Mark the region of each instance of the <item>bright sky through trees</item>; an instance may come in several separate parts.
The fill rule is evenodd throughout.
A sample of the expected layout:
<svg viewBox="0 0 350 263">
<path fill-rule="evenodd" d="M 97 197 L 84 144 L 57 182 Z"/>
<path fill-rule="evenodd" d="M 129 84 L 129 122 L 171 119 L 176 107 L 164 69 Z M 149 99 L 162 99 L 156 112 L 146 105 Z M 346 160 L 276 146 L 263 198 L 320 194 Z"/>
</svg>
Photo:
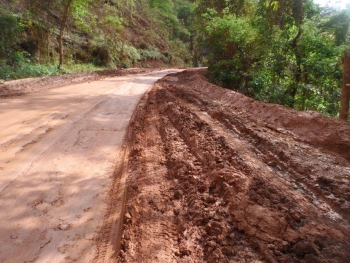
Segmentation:
<svg viewBox="0 0 350 263">
<path fill-rule="evenodd" d="M 319 6 L 324 6 L 333 7 L 339 9 L 345 9 L 347 5 L 350 5 L 350 0 L 314 0 L 315 3 L 321 5 Z"/>
</svg>

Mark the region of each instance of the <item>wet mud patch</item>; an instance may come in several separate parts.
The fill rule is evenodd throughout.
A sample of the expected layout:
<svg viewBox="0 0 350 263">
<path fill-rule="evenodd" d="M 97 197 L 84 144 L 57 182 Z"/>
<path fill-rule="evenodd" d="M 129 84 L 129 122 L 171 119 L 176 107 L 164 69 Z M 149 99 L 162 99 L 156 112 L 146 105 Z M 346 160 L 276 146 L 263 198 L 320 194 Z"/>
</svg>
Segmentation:
<svg viewBox="0 0 350 263">
<path fill-rule="evenodd" d="M 132 124 L 132 148 L 129 158 L 128 193 L 120 258 L 121 262 L 318 262 L 350 262 L 349 194 L 350 164 L 341 151 L 333 152 L 323 144 L 312 140 L 308 136 L 302 137 L 297 130 L 279 126 L 269 116 L 256 119 L 244 108 L 229 102 L 230 94 L 222 95 L 227 91 L 209 84 L 196 70 L 172 75 L 157 82 L 149 93 L 141 101 Z"/>
</svg>

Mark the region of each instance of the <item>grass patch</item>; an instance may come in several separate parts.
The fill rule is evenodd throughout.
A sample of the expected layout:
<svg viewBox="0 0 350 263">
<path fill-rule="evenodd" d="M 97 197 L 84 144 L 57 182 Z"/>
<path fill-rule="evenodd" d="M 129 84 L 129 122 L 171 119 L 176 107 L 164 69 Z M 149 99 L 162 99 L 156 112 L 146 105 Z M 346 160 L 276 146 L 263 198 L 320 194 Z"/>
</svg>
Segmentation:
<svg viewBox="0 0 350 263">
<path fill-rule="evenodd" d="M 106 68 L 96 66 L 92 64 L 73 64 L 65 66 L 63 69 L 58 70 L 57 65 L 43 65 L 28 63 L 22 63 L 15 66 L 4 65 L 0 65 L 0 79 L 7 81 L 9 80 L 20 79 L 24 78 L 45 76 L 58 75 L 85 72 L 102 70 Z"/>
</svg>

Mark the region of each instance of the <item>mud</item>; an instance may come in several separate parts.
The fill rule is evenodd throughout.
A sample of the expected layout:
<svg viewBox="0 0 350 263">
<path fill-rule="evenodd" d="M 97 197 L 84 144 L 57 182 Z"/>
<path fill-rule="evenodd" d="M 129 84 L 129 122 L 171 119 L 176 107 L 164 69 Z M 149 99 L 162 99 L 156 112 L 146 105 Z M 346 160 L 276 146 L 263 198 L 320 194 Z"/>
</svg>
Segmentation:
<svg viewBox="0 0 350 263">
<path fill-rule="evenodd" d="M 131 124 L 131 141 L 127 177 L 127 197 L 119 262 L 306 262 L 320 263 L 337 262 L 350 262 L 350 124 L 310 112 L 299 112 L 276 105 L 257 102 L 237 93 L 217 87 L 206 81 L 201 71 L 188 71 L 168 76 L 156 83 L 150 92 L 141 100 Z"/>
</svg>

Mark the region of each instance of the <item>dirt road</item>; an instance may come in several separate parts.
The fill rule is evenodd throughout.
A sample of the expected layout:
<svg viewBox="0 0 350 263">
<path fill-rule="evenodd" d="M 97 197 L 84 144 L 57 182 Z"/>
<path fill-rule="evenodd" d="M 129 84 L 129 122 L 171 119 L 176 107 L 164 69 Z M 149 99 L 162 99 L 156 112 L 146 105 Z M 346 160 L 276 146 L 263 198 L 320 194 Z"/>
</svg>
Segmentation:
<svg viewBox="0 0 350 263">
<path fill-rule="evenodd" d="M 312 112 L 299 112 L 276 105 L 258 102 L 237 93 L 209 84 L 199 69 L 161 77 L 172 71 L 155 72 L 141 75 L 127 76 L 49 89 L 26 95 L 0 100 L 0 263 L 27 262 L 190 262 L 240 262 L 255 263 L 259 262 L 350 263 L 350 124 Z M 14 90 L 6 90 L 9 95 L 22 94 L 20 85 Z"/>
<path fill-rule="evenodd" d="M 255 262 L 350 263 L 350 124 L 313 112 L 299 112 L 276 105 L 257 102 L 238 93 L 217 87 L 206 81 L 202 74 L 194 70 L 169 76 L 158 82 L 142 100 L 132 123 L 132 135 L 127 177 L 127 201 L 124 219 L 124 229 L 120 255 L 121 262 L 241 262 Z"/>
<path fill-rule="evenodd" d="M 117 236 L 124 195 L 122 171 L 124 163 L 123 154 L 125 149 L 122 144 L 127 126 L 138 101 L 151 84 L 173 70 L 105 79 L 88 83 L 65 86 L 23 96 L 0 100 L 0 236 L 0 263 L 39 262 L 111 262 L 115 248 L 113 241 Z"/>
</svg>

